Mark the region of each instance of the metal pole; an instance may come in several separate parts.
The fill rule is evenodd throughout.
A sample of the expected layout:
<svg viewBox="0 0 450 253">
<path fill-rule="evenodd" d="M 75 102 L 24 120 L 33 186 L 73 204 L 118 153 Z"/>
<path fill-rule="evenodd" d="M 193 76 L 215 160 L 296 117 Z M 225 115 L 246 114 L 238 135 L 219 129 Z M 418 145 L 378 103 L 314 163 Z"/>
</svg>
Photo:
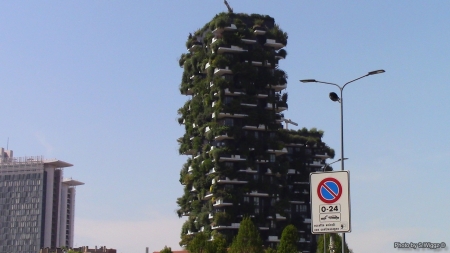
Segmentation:
<svg viewBox="0 0 450 253">
<path fill-rule="evenodd" d="M 340 89 L 341 93 L 340 99 L 341 109 L 341 170 L 344 171 L 344 140 L 343 115 L 343 88 Z M 342 253 L 345 253 L 345 233 L 342 233 Z"/>
</svg>

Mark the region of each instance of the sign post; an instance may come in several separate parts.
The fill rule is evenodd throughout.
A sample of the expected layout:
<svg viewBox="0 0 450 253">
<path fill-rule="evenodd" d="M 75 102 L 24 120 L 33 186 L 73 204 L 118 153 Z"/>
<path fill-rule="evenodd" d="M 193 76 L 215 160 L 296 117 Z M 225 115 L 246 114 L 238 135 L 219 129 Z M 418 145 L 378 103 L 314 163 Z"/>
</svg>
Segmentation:
<svg viewBox="0 0 450 253">
<path fill-rule="evenodd" d="M 350 206 L 349 175 L 349 171 L 334 171 L 332 172 L 316 172 L 310 173 L 311 215 L 311 230 L 312 234 L 337 233 L 346 233 L 351 232 L 350 213 Z"/>
</svg>

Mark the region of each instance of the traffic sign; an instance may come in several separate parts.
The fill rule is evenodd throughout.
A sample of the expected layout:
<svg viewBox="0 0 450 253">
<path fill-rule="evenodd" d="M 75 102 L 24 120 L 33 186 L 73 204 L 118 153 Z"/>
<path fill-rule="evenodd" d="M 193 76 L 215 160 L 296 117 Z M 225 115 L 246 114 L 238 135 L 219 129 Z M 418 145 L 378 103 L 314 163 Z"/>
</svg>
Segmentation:
<svg viewBox="0 0 450 253">
<path fill-rule="evenodd" d="M 339 181 L 334 178 L 330 177 L 323 179 L 319 184 L 317 188 L 317 192 L 318 196 L 323 202 L 328 203 L 333 203 L 337 201 L 338 201 L 342 194 L 342 187 Z"/>
<path fill-rule="evenodd" d="M 311 230 L 313 234 L 334 233 L 345 233 L 351 231 L 350 220 L 349 176 L 349 171 L 334 171 L 332 172 L 314 172 L 310 174 L 311 213 Z"/>
</svg>

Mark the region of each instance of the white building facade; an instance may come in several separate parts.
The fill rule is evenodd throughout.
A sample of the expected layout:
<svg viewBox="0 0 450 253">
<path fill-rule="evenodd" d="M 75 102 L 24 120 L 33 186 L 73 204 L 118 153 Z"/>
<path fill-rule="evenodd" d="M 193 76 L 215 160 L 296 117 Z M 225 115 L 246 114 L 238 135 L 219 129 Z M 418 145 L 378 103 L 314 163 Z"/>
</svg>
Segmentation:
<svg viewBox="0 0 450 253">
<path fill-rule="evenodd" d="M 84 183 L 70 179 L 63 179 L 63 168 L 74 166 L 71 164 L 57 159 L 45 160 L 40 156 L 15 158 L 12 151 L 0 148 L 0 253 L 24 253 L 37 252 L 44 247 L 54 248 L 64 246 L 73 247 L 75 195 L 75 187 Z"/>
</svg>

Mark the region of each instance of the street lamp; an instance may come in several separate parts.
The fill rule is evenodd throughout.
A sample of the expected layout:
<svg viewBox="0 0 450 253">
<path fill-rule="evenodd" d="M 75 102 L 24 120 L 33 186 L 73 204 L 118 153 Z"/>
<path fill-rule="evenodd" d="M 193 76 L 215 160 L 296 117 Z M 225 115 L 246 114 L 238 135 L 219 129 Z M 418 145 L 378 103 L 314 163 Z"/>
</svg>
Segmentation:
<svg viewBox="0 0 450 253">
<path fill-rule="evenodd" d="M 371 71 L 366 74 L 362 76 L 347 82 L 342 87 L 337 84 L 328 82 L 318 81 L 314 79 L 308 79 L 300 80 L 301 82 L 306 83 L 314 82 L 317 83 L 328 84 L 333 85 L 339 88 L 340 92 L 340 98 L 336 93 L 332 92 L 329 95 L 330 99 L 335 102 L 339 102 L 341 106 L 341 160 L 341 170 L 344 170 L 344 139 L 343 134 L 344 136 L 343 127 L 343 90 L 348 84 L 363 78 L 371 75 L 380 74 L 385 72 L 386 71 L 381 69 L 379 70 Z M 345 253 L 344 248 L 345 250 L 345 233 L 342 233 L 342 253 Z"/>
</svg>

